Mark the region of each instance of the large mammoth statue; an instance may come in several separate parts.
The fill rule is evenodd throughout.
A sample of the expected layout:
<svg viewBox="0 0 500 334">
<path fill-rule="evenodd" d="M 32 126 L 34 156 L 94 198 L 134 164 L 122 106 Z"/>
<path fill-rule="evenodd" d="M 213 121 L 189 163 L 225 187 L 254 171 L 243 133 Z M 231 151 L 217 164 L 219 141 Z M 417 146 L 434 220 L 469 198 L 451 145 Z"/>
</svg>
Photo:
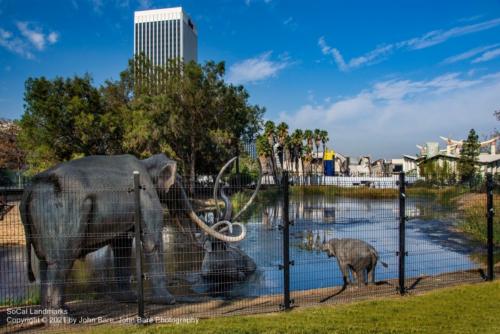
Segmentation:
<svg viewBox="0 0 500 334">
<path fill-rule="evenodd" d="M 152 303 L 171 304 L 176 301 L 166 288 L 162 238 L 163 216 L 163 209 L 160 201 L 174 184 L 181 197 L 182 209 L 200 229 L 216 240 L 227 242 L 241 241 L 246 235 L 245 225 L 237 223 L 224 222 L 225 228 L 219 231 L 207 225 L 194 211 L 176 172 L 176 162 L 168 158 L 163 154 L 158 154 L 144 160 L 140 160 L 130 155 L 106 156 L 91 156 L 59 164 L 35 176 L 31 184 L 24 192 L 21 203 L 21 216 L 25 231 L 28 257 L 27 262 L 30 282 L 35 280 L 31 265 L 31 245 L 40 261 L 41 300 L 43 308 L 58 309 L 64 307 L 64 289 L 66 277 L 76 259 L 107 245 L 111 246 L 114 256 L 115 278 L 121 291 L 116 297 L 123 300 L 136 300 L 130 286 L 130 264 L 132 240 L 129 236 L 134 229 L 134 193 L 126 190 L 131 189 L 133 171 L 140 172 L 141 193 L 140 200 L 142 224 L 142 245 L 152 284 Z M 239 235 L 231 235 L 234 226 L 239 226 Z"/>
<path fill-rule="evenodd" d="M 210 281 L 218 283 L 229 283 L 243 280 L 256 271 L 256 265 L 252 258 L 251 258 L 238 247 L 227 242 L 208 235 L 203 239 L 203 246 L 205 253 L 202 263 L 201 270 L 202 277 Z M 219 230 L 224 233 L 232 224 L 231 222 L 239 218 L 253 201 L 260 187 L 261 171 L 261 167 L 259 162 L 259 169 L 260 173 L 256 188 L 247 204 L 237 213 L 233 215 L 231 202 L 224 190 L 225 186 L 221 188 L 221 197 L 224 203 L 224 211 L 221 212 L 218 205 L 215 214 L 215 224 L 210 227 L 215 230 Z M 214 202 L 218 204 L 218 190 L 222 175 L 226 169 L 237 158 L 233 158 L 223 166 L 216 179 L 214 189 Z"/>
</svg>

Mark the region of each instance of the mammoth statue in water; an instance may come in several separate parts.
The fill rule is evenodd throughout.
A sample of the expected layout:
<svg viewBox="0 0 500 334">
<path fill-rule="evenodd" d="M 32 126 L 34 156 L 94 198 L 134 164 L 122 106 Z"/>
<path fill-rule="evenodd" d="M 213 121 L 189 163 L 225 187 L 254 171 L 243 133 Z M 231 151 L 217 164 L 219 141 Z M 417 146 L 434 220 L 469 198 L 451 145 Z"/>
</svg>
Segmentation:
<svg viewBox="0 0 500 334">
<path fill-rule="evenodd" d="M 141 193 L 140 197 L 142 228 L 143 232 L 141 240 L 146 262 L 150 272 L 152 287 L 152 303 L 175 304 L 175 299 L 167 289 L 165 272 L 163 256 L 162 229 L 163 225 L 163 210 L 161 201 L 172 186 L 176 187 L 176 192 L 181 195 L 182 210 L 200 229 L 213 239 L 228 243 L 240 241 L 246 236 L 246 230 L 244 225 L 227 221 L 211 227 L 195 213 L 176 172 L 176 162 L 168 158 L 163 154 L 158 154 L 146 159 L 140 160 L 130 155 L 104 156 L 90 156 L 59 164 L 35 176 L 30 186 L 26 188 L 20 204 L 21 216 L 25 231 L 28 254 L 27 265 L 30 282 L 35 280 L 31 265 L 31 245 L 40 262 L 41 301 L 44 308 L 57 309 L 63 308 L 65 280 L 75 260 L 107 245 L 112 248 L 114 256 L 115 279 L 121 292 L 116 295 L 117 299 L 129 301 L 137 299 L 130 286 L 130 264 L 132 240 L 129 235 L 134 229 L 134 193 L 130 191 L 134 170 L 140 173 Z M 239 226 L 239 235 L 232 235 L 233 226 Z"/>
<path fill-rule="evenodd" d="M 236 246 L 208 234 L 203 240 L 203 246 L 205 253 L 202 263 L 201 270 L 202 277 L 210 281 L 218 283 L 229 283 L 243 280 L 256 271 L 256 264 L 249 256 Z M 231 200 L 225 195 L 224 187 L 221 188 L 221 196 L 224 203 L 224 212 L 221 213 L 218 205 L 215 214 L 215 223 L 211 228 L 223 233 L 232 227 L 232 222 L 239 218 L 250 205 L 253 201 L 259 189 L 261 180 L 261 167 L 259 162 L 259 169 L 260 173 L 256 188 L 247 204 L 237 213 L 233 217 Z M 222 175 L 228 166 L 230 166 L 236 158 L 234 158 L 224 165 L 216 179 L 214 189 L 214 202 L 218 203 L 218 190 Z"/>
</svg>

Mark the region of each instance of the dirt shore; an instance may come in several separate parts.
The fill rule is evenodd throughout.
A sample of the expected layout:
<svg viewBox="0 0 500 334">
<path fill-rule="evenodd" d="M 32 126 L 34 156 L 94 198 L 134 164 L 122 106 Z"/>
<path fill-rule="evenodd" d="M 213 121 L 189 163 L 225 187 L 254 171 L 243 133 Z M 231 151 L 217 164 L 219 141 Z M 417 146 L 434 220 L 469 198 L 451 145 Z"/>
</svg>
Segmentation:
<svg viewBox="0 0 500 334">
<path fill-rule="evenodd" d="M 186 297 L 177 296 L 179 301 L 173 306 L 163 306 L 146 304 L 145 314 L 147 318 L 161 322 L 177 319 L 195 318 L 200 319 L 212 317 L 275 312 L 280 310 L 283 299 L 282 294 L 232 300 L 203 297 L 193 297 L 189 302 Z M 60 325 L 54 326 L 47 326 L 40 323 L 35 324 L 7 325 L 8 308 L 0 308 L 0 332 L 9 331 L 37 332 L 44 330 L 63 332 L 67 332 L 98 325 L 98 322 L 103 323 L 129 324 L 134 322 L 137 316 L 137 305 L 133 303 L 119 303 L 107 298 L 95 300 L 77 301 L 67 303 L 71 315 L 81 322 L 77 325 L 67 326 Z M 338 286 L 304 291 L 292 291 L 293 307 L 307 307 L 316 305 L 337 304 L 347 303 L 355 301 L 384 298 L 400 298 L 397 292 L 398 280 L 394 279 L 367 286 L 342 288 Z M 479 283 L 484 281 L 484 271 L 476 270 L 463 271 L 443 274 L 435 276 L 427 276 L 408 278 L 406 282 L 407 295 L 416 295 L 431 290 L 458 285 L 465 283 Z M 32 317 L 33 312 L 40 309 L 38 305 L 30 307 L 22 307 L 28 315 L 23 317 Z M 496 267 L 497 278 L 500 274 L 500 267 Z M 88 323 L 93 319 L 99 319 L 92 323 Z"/>
</svg>

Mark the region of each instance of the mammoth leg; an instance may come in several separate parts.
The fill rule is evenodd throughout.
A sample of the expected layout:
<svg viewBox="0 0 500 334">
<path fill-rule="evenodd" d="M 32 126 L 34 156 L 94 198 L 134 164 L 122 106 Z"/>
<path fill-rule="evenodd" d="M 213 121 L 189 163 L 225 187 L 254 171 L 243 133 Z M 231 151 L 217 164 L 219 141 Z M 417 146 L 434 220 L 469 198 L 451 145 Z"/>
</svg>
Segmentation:
<svg viewBox="0 0 500 334">
<path fill-rule="evenodd" d="M 376 263 L 372 266 L 371 266 L 368 268 L 367 269 L 368 282 L 375 284 L 375 271 Z"/>
<path fill-rule="evenodd" d="M 343 285 L 346 286 L 350 283 L 351 283 L 351 281 L 349 273 L 349 266 L 343 263 L 337 258 L 339 267 L 342 274 L 343 280 Z"/>
<path fill-rule="evenodd" d="M 361 269 L 356 271 L 355 274 L 356 278 L 356 282 L 358 286 L 365 285 L 366 285 L 366 272 L 365 268 L 363 268 Z"/>
<path fill-rule="evenodd" d="M 158 304 L 171 304 L 175 303 L 175 299 L 166 288 L 167 284 L 166 279 L 165 264 L 163 250 L 162 228 L 163 222 L 163 212 L 161 208 L 156 210 L 148 210 L 143 215 L 143 220 L 145 224 L 143 236 L 143 248 L 145 256 L 146 264 L 152 284 L 152 291 L 151 302 Z"/>
<path fill-rule="evenodd" d="M 132 243 L 132 238 L 122 237 L 124 238 L 119 238 L 112 241 L 111 245 L 113 252 L 114 269 L 115 273 L 115 279 L 117 287 L 117 291 L 114 292 L 112 297 L 120 301 L 129 302 L 136 302 L 136 293 L 131 288 L 130 282 L 131 274 L 131 265 Z"/>
<path fill-rule="evenodd" d="M 42 307 L 48 309 L 62 309 L 64 305 L 64 287 L 66 278 L 73 261 L 65 260 L 58 262 L 53 262 L 49 263 L 45 260 L 40 260 L 41 293 Z"/>
</svg>

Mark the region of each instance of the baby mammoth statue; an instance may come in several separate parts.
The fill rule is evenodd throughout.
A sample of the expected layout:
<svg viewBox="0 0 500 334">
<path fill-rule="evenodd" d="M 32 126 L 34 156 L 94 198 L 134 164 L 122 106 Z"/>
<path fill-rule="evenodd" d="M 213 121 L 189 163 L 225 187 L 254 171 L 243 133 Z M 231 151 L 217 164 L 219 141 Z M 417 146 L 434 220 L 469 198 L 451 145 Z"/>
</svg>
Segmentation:
<svg viewBox="0 0 500 334">
<path fill-rule="evenodd" d="M 346 239 L 332 239 L 322 244 L 321 249 L 327 253 L 329 257 L 336 257 L 339 266 L 343 276 L 344 286 L 353 283 L 348 272 L 351 271 L 353 277 L 358 285 L 363 284 L 367 285 L 368 281 L 375 284 L 375 270 L 379 257 L 375 248 L 367 242 L 357 239 L 344 238 Z M 386 269 L 388 266 L 385 262 L 379 261 Z"/>
</svg>

